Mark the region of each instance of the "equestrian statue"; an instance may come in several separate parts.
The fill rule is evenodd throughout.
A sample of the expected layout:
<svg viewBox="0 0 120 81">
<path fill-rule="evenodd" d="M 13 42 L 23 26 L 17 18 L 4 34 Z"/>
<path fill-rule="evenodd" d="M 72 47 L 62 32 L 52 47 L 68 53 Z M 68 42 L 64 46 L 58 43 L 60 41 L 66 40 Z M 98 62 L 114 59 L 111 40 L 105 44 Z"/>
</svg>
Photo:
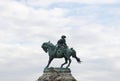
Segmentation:
<svg viewBox="0 0 120 81">
<path fill-rule="evenodd" d="M 62 69 L 64 65 L 68 63 L 68 65 L 65 67 L 68 68 L 70 66 L 71 62 L 72 61 L 70 57 L 72 56 L 72 57 L 76 59 L 78 63 L 81 63 L 80 57 L 79 59 L 76 55 L 76 51 L 72 48 L 69 48 L 66 43 L 66 39 L 65 41 L 66 36 L 64 35 L 62 35 L 60 41 L 59 39 L 56 45 L 55 45 L 50 42 L 51 41 L 47 42 L 44 42 L 41 47 L 42 47 L 43 50 L 47 53 L 48 53 L 49 57 L 49 60 L 47 66 L 44 68 L 48 68 L 50 64 L 54 58 L 64 58 L 65 60 L 65 61 L 61 66 Z M 69 60 L 69 63 L 68 62 Z"/>
</svg>

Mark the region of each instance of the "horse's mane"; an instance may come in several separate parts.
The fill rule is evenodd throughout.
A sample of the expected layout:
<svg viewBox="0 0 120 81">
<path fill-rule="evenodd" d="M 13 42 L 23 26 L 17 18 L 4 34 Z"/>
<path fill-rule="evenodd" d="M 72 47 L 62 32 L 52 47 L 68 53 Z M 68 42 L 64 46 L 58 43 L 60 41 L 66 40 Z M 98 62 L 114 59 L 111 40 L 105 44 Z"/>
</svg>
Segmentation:
<svg viewBox="0 0 120 81">
<path fill-rule="evenodd" d="M 55 45 L 53 43 L 49 42 L 47 42 L 51 45 L 49 46 L 54 46 L 55 48 Z"/>
</svg>

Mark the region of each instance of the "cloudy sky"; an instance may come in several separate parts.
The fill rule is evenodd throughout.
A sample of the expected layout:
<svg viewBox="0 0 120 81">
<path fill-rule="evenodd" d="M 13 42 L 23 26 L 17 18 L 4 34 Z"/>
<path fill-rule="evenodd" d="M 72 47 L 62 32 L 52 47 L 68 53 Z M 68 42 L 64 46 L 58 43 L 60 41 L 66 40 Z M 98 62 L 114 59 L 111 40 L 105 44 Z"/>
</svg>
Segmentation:
<svg viewBox="0 0 120 81">
<path fill-rule="evenodd" d="M 78 64 L 75 59 L 72 59 L 72 63 L 70 67 L 72 71 L 73 76 L 79 81 L 120 81 L 120 38 L 120 0 L 0 0 L 0 81 L 35 81 L 38 77 L 42 75 L 44 67 L 46 66 L 48 60 L 48 56 L 41 48 L 42 43 L 50 40 L 51 42 L 55 44 L 62 34 L 67 36 L 66 40 L 69 47 L 73 47 L 77 52 L 77 56 L 81 58 L 83 64 Z M 55 59 L 50 66 L 59 67 L 64 61 L 63 59 Z"/>
</svg>

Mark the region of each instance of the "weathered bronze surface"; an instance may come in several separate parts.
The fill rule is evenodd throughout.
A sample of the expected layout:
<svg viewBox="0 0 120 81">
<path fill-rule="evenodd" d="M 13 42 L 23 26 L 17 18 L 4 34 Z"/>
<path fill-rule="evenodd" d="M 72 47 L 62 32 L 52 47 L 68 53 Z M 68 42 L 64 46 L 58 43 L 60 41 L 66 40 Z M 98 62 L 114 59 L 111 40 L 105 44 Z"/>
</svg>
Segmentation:
<svg viewBox="0 0 120 81">
<path fill-rule="evenodd" d="M 65 41 L 66 36 L 64 35 L 60 37 L 62 38 L 59 40 L 58 39 L 57 45 L 52 44 L 49 40 L 49 42 L 44 42 L 41 47 L 42 47 L 45 52 L 48 53 L 49 57 L 49 60 L 47 66 L 44 68 L 48 68 L 50 64 L 54 58 L 64 58 L 65 60 L 65 61 L 61 66 L 62 69 L 64 65 L 68 63 L 68 65 L 65 67 L 68 68 L 70 66 L 71 62 L 71 57 L 70 59 L 71 56 L 76 59 L 78 63 L 81 63 L 80 57 L 79 59 L 76 55 L 76 51 L 72 48 L 69 48 L 66 43 L 66 39 Z M 69 63 L 68 62 L 69 60 Z"/>
<path fill-rule="evenodd" d="M 61 73 L 65 72 L 66 73 L 71 73 L 71 72 L 70 68 L 63 68 L 55 67 L 57 68 L 51 67 L 50 68 L 46 68 L 44 69 L 44 73 L 46 73 L 50 71 L 53 72 L 51 71 L 55 71 Z"/>
</svg>

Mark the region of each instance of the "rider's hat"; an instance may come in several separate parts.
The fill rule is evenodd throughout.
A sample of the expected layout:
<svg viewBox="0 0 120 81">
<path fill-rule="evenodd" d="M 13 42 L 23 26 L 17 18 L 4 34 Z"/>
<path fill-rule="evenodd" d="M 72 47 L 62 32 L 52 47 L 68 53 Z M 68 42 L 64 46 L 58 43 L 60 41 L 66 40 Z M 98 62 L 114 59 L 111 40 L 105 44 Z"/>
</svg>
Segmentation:
<svg viewBox="0 0 120 81">
<path fill-rule="evenodd" d="M 66 38 L 66 36 L 64 35 L 62 35 L 61 38 Z"/>
</svg>

